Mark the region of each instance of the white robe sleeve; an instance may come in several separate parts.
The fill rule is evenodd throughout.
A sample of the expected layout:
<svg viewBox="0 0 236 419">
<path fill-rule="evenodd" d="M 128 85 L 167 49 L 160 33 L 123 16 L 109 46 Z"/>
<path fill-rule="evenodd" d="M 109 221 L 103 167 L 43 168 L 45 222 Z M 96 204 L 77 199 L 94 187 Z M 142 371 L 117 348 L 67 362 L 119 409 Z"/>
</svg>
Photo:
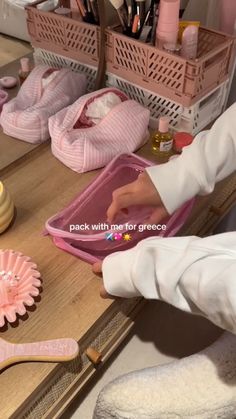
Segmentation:
<svg viewBox="0 0 236 419">
<path fill-rule="evenodd" d="M 211 130 L 200 133 L 194 140 L 192 144 L 184 149 L 182 154 L 177 158 L 165 164 L 151 167 L 146 170 L 159 193 L 168 212 L 171 214 L 185 202 L 189 199 L 199 194 L 204 195 L 208 194 L 212 192 L 216 183 L 223 179 L 236 170 L 236 102 L 216 121 Z"/>
<path fill-rule="evenodd" d="M 199 238 L 194 236 L 188 237 L 160 238 L 153 237 L 142 241 L 134 248 L 124 252 L 117 252 L 104 259 L 103 266 L 104 287 L 112 296 L 129 297 L 143 296 L 148 299 L 155 299 L 165 301 L 184 311 L 205 316 L 217 325 L 236 334 L 236 233 L 226 233 L 205 238 Z"/>
<path fill-rule="evenodd" d="M 127 251 L 115 253 L 105 258 L 103 265 L 103 271 L 104 285 L 108 293 L 115 296 L 127 297 L 144 296 L 145 298 L 163 300 L 185 311 L 203 315 L 219 326 L 236 333 L 236 233 L 228 233 L 201 239 L 197 237 L 150 238 L 141 242 L 134 248 Z M 216 183 L 235 171 L 236 167 L 236 104 L 233 104 L 216 122 L 210 131 L 199 134 L 191 146 L 185 148 L 183 154 L 178 158 L 163 165 L 151 167 L 147 171 L 160 195 L 165 206 L 170 214 L 178 208 L 189 199 L 198 194 L 207 194 L 212 192 Z"/>
</svg>

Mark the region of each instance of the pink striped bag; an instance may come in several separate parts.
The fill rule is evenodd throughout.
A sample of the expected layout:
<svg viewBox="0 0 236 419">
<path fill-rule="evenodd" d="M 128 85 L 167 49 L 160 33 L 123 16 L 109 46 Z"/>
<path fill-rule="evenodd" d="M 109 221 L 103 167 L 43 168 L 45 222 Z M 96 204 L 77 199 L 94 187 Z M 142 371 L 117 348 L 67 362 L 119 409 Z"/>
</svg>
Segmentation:
<svg viewBox="0 0 236 419">
<path fill-rule="evenodd" d="M 149 135 L 148 128 L 150 112 L 134 100 L 129 100 L 125 94 L 117 89 L 113 88 L 105 88 L 100 90 L 86 95 L 77 100 L 74 104 L 61 111 L 49 119 L 49 129 L 52 140 L 52 152 L 60 161 L 73 170 L 77 172 L 84 172 L 105 166 L 108 163 L 116 156 L 121 153 L 129 153 L 135 151 L 147 141 Z M 101 119 L 99 123 L 95 124 L 86 116 L 86 111 L 88 107 L 95 99 L 99 98 L 108 93 L 112 93 L 116 95 L 120 98 L 120 103 L 115 106 Z"/>
<path fill-rule="evenodd" d="M 49 117 L 53 115 L 76 100 L 86 92 L 87 83 L 85 75 L 72 72 L 70 69 L 65 69 L 57 70 L 45 65 L 40 65 L 35 67 L 23 84 L 15 98 L 4 105 L 1 115 L 0 120 L 3 130 L 8 135 L 32 143 L 40 143 L 46 141 L 49 137 L 48 121 Z"/>
</svg>

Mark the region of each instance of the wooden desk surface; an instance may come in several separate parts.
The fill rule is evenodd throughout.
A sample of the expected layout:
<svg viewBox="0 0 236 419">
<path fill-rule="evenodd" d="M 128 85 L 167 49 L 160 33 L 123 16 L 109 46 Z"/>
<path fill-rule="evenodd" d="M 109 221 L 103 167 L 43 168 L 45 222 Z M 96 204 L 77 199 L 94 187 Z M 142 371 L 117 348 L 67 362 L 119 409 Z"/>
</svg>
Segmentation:
<svg viewBox="0 0 236 419">
<path fill-rule="evenodd" d="M 106 315 L 117 303 L 110 300 L 102 300 L 99 296 L 99 280 L 92 274 L 90 265 L 58 249 L 53 243 L 50 237 L 44 237 L 42 233 L 45 221 L 72 200 L 92 179 L 98 171 L 82 174 L 78 174 L 72 171 L 55 159 L 51 152 L 49 144 L 44 144 L 3 170 L 1 178 L 10 192 L 17 208 L 17 217 L 10 229 L 0 237 L 0 247 L 4 249 L 11 248 L 31 257 L 38 266 L 42 279 L 42 290 L 39 300 L 34 308 L 29 310 L 26 315 L 13 325 L 8 325 L 0 330 L 0 337 L 10 341 L 18 343 L 65 337 L 71 337 L 79 341 L 85 337 L 102 316 Z M 16 365 L 3 371 L 0 376 L 0 392 L 2 402 L 0 412 L 0 419 L 4 419 L 12 417 L 21 418 L 16 413 L 30 398 L 32 393 L 37 392 L 56 370 L 58 364 L 42 363 L 28 363 Z M 139 153 L 148 158 L 151 157 L 149 144 Z"/>
<path fill-rule="evenodd" d="M 10 192 L 17 210 L 17 214 L 14 224 L 5 233 L 0 236 L 0 248 L 10 248 L 29 256 L 38 266 L 42 279 L 42 292 L 36 306 L 15 324 L 0 329 L 0 337 L 16 343 L 43 340 L 64 337 L 71 337 L 79 341 L 102 316 L 117 303 L 107 300 L 102 300 L 99 295 L 99 281 L 92 273 L 90 265 L 58 249 L 53 243 L 50 237 L 43 237 L 42 232 L 46 220 L 69 203 L 92 179 L 98 171 L 91 172 L 84 174 L 77 174 L 66 167 L 53 157 L 49 143 L 34 146 L 7 136 L 0 130 L 0 177 Z M 0 419 L 11 418 L 25 403 L 32 393 L 38 390 L 43 383 L 57 367 L 57 364 L 43 363 L 29 363 L 16 365 L 3 371 L 0 375 L 0 393 L 2 402 L 0 412 Z M 0 77 L 6 74 L 16 75 L 19 65 L 18 60 L 0 69 Z M 15 96 L 17 88 L 10 91 L 11 98 Z M 145 151 L 140 152 L 150 157 L 148 146 Z"/>
<path fill-rule="evenodd" d="M 35 307 L 30 309 L 24 317 L 19 319 L 17 323 L 0 329 L 0 337 L 16 343 L 35 341 L 64 337 L 71 337 L 79 341 L 85 337 L 101 317 L 114 307 L 118 303 L 108 300 L 102 300 L 99 296 L 99 280 L 92 274 L 90 265 L 58 249 L 53 243 L 50 237 L 43 237 L 42 232 L 46 220 L 68 204 L 93 178 L 98 171 L 81 174 L 75 173 L 56 160 L 52 154 L 49 143 L 38 146 L 34 149 L 29 144 L 5 137 L 0 132 L 0 177 L 12 195 L 17 211 L 16 220 L 9 230 L 0 236 L 0 247 L 4 249 L 10 248 L 29 256 L 38 266 L 42 279 L 42 291 Z M 41 389 L 44 382 L 48 381 L 57 367 L 56 363 L 32 363 L 19 364 L 5 370 L 0 374 L 0 388 L 1 400 L 0 419 L 6 419 L 12 416 L 21 418 L 15 414 L 27 401 L 33 393 Z M 138 153 L 154 161 L 148 144 Z"/>
<path fill-rule="evenodd" d="M 2 169 L 8 166 L 9 164 L 13 163 L 18 159 L 23 156 L 35 149 L 39 145 L 32 145 L 28 143 L 18 140 L 12 138 L 4 134 L 0 127 L 0 175 Z M 6 65 L 1 67 L 0 68 L 0 78 L 1 78 L 7 75 L 17 77 L 20 64 L 19 60 L 16 60 Z M 19 85 L 14 88 L 10 89 L 6 89 L 10 99 L 14 98 L 19 90 Z M 25 55 L 32 60 L 32 53 Z"/>
<path fill-rule="evenodd" d="M 9 169 L 1 178 L 11 193 L 17 209 L 17 215 L 14 225 L 0 237 L 1 248 L 11 248 L 31 257 L 38 266 L 43 281 L 41 299 L 36 305 L 36 309 L 28 312 L 24 319 L 20 319 L 18 324 L 0 330 L 0 337 L 15 342 L 25 342 L 65 337 L 72 337 L 78 341 L 113 302 L 102 300 L 99 296 L 99 280 L 91 273 L 91 266 L 56 248 L 49 237 L 42 236 L 42 232 L 46 219 L 66 205 L 94 176 L 94 172 L 83 175 L 79 175 L 64 166 L 52 156 L 49 145 L 39 146 L 36 154 L 14 168 Z M 17 365 L 2 372 L 0 379 L 0 390 L 2 402 L 0 412 L 0 417 L 4 419 L 8 418 L 56 367 L 56 364 L 42 363 L 30 363 Z"/>
<path fill-rule="evenodd" d="M 1 179 L 10 192 L 17 210 L 17 215 L 14 223 L 9 230 L 2 234 L 0 238 L 0 247 L 4 249 L 10 248 L 29 256 L 37 264 L 43 281 L 40 299 L 33 310 L 29 310 L 26 316 L 13 325 L 8 324 L 6 328 L 0 329 L 0 337 L 13 342 L 19 343 L 63 337 L 71 337 L 79 341 L 114 302 L 107 300 L 102 300 L 99 296 L 99 280 L 92 274 L 90 265 L 58 249 L 53 243 L 50 237 L 44 237 L 42 233 L 46 220 L 69 203 L 92 179 L 98 171 L 81 174 L 76 173 L 66 167 L 52 155 L 49 143 L 38 146 L 33 152 L 22 156 L 18 155 L 14 163 L 10 164 L 0 171 Z M 5 402 L 1 405 L 0 414 L 1 419 L 9 418 L 41 384 L 57 366 L 57 364 L 43 363 L 30 363 L 16 365 L 2 372 L 0 376 L 0 389 L 1 399 Z M 18 144 L 17 140 L 6 138 L 7 145 L 5 149 L 7 158 L 12 154 Z M 149 146 L 146 146 L 139 154 L 151 157 Z M 0 143 L 3 138 L 0 134 Z"/>
</svg>

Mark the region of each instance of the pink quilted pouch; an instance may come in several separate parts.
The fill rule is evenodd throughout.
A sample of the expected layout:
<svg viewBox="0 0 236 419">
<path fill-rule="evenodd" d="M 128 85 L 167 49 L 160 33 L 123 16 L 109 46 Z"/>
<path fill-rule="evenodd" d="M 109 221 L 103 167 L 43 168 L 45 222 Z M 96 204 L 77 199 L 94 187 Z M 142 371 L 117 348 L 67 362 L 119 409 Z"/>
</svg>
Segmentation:
<svg viewBox="0 0 236 419">
<path fill-rule="evenodd" d="M 149 111 L 134 100 L 129 100 L 125 94 L 117 89 L 113 88 L 105 88 L 100 90 L 86 95 L 77 100 L 74 104 L 51 117 L 49 121 L 49 128 L 52 141 L 52 152 L 60 161 L 73 170 L 77 172 L 84 172 L 105 166 L 116 156 L 121 153 L 129 153 L 135 151 L 147 141 L 148 137 Z M 121 99 L 121 103 L 117 104 L 96 126 L 86 119 L 86 108 L 96 99 L 110 92 L 114 93 Z"/>
<path fill-rule="evenodd" d="M 40 143 L 45 141 L 49 138 L 48 119 L 63 108 L 71 104 L 86 92 L 87 83 L 85 75 L 76 73 L 66 68 L 58 70 L 45 65 L 40 65 L 35 67 L 29 76 L 24 82 L 15 98 L 4 105 L 1 115 L 0 120 L 3 130 L 8 135 L 32 143 Z M 50 82 L 46 83 L 48 77 L 52 77 Z"/>
<path fill-rule="evenodd" d="M 144 228 L 144 223 L 153 210 L 153 208 L 147 207 L 133 206 L 129 208 L 128 215 L 121 215 L 115 221 L 113 225 L 108 224 L 106 217 L 106 212 L 112 200 L 112 192 L 116 189 L 136 179 L 140 173 L 144 171 L 146 167 L 154 165 L 149 161 L 132 154 L 124 154 L 115 157 L 97 177 L 89 184 L 85 190 L 81 193 L 64 209 L 49 219 L 46 223 L 46 231 L 51 235 L 56 246 L 90 263 L 102 260 L 108 255 L 114 252 L 131 248 L 141 240 L 148 237 L 153 236 L 167 237 L 174 236 L 183 225 L 190 213 L 193 205 L 193 200 L 188 202 L 167 219 L 163 221 L 164 229 Z"/>
</svg>

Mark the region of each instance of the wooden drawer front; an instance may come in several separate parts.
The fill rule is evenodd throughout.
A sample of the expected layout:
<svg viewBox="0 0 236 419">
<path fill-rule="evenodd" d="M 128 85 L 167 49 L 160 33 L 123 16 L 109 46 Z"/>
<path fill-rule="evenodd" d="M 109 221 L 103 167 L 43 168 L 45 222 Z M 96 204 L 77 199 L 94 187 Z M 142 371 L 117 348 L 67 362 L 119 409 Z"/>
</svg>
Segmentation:
<svg viewBox="0 0 236 419">
<path fill-rule="evenodd" d="M 89 379 L 95 374 L 98 367 L 94 365 L 88 358 L 86 354 L 87 347 L 91 347 L 102 354 L 102 359 L 100 366 L 101 368 L 104 363 L 124 339 L 133 326 L 135 317 L 143 307 L 145 302 L 142 298 L 127 300 L 118 300 L 109 308 L 107 313 L 104 314 L 103 318 L 98 320 L 88 334 L 79 342 L 80 348 L 80 356 L 74 360 L 70 362 L 62 364 L 58 364 L 58 367 L 47 382 L 42 382 L 41 388 L 27 400 L 22 408 L 16 412 L 11 418 L 24 419 L 57 418 L 63 413 L 67 406 L 80 391 Z"/>
</svg>

